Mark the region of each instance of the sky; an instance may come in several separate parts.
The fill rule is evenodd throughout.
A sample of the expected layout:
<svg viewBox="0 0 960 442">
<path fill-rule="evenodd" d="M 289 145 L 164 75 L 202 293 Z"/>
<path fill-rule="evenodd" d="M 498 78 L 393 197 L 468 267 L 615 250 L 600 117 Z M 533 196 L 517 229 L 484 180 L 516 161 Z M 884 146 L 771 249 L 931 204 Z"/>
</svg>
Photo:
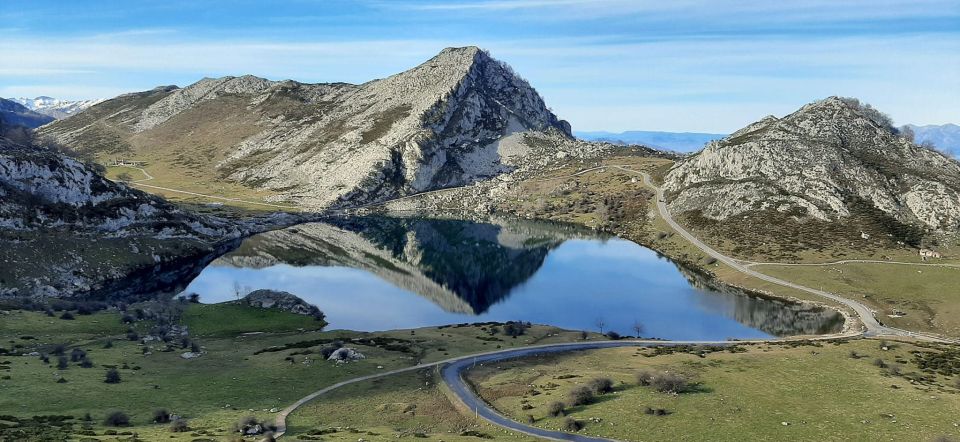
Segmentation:
<svg viewBox="0 0 960 442">
<path fill-rule="evenodd" d="M 729 133 L 768 114 L 785 115 L 808 102 L 832 95 L 855 96 L 892 116 L 897 123 L 931 124 L 960 123 L 960 0 L 711 0 L 431 0 L 299 0 L 267 2 L 249 0 L 79 1 L 0 1 L 0 97 L 47 96 L 69 99 L 104 98 L 170 84 L 185 86 L 205 77 L 251 74 L 275 80 L 360 83 L 409 69 L 449 46 L 478 45 L 509 64 L 535 87 L 555 113 L 581 131 L 657 130 Z"/>
</svg>

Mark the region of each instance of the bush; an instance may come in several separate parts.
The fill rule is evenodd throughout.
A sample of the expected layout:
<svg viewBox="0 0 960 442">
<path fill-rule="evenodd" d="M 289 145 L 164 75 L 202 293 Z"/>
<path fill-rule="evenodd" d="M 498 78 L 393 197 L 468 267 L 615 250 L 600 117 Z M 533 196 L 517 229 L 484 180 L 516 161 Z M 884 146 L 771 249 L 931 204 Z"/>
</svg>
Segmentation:
<svg viewBox="0 0 960 442">
<path fill-rule="evenodd" d="M 75 318 L 73 314 L 68 311 L 65 311 L 60 317 L 60 319 L 67 320 L 74 320 Z"/>
<path fill-rule="evenodd" d="M 129 420 L 128 416 L 124 413 L 119 411 L 115 411 L 108 414 L 108 415 L 103 423 L 108 426 L 118 427 L 125 426 L 129 425 Z"/>
<path fill-rule="evenodd" d="M 591 403 L 594 399 L 594 394 L 593 390 L 586 386 L 578 386 L 571 390 L 569 394 L 570 402 L 571 406 L 585 405 Z"/>
<path fill-rule="evenodd" d="M 62 370 L 64 370 L 68 368 L 68 364 L 69 364 L 68 360 L 66 356 L 59 356 L 58 359 L 57 365 L 57 369 Z"/>
<path fill-rule="evenodd" d="M 594 378 L 588 382 L 588 386 L 594 393 L 599 394 L 604 394 L 609 393 L 613 391 L 613 381 L 609 378 Z"/>
<path fill-rule="evenodd" d="M 91 368 L 94 366 L 93 365 L 92 361 L 85 356 L 80 362 L 79 365 L 82 368 Z"/>
<path fill-rule="evenodd" d="M 172 421 L 170 427 L 170 431 L 176 433 L 191 431 L 190 430 L 187 420 L 182 418 L 177 418 Z"/>
<path fill-rule="evenodd" d="M 152 422 L 160 424 L 169 423 L 171 420 L 170 413 L 165 409 L 158 409 L 153 412 L 153 418 Z"/>
<path fill-rule="evenodd" d="M 638 385 L 647 386 L 651 385 L 652 380 L 655 375 L 652 371 L 647 370 L 643 370 L 636 373 L 636 378 Z"/>
<path fill-rule="evenodd" d="M 139 335 L 135 331 L 131 330 L 127 332 L 126 336 L 129 341 L 135 341 L 139 340 Z"/>
<path fill-rule="evenodd" d="M 120 373 L 115 369 L 110 368 L 105 375 L 105 383 L 112 384 L 116 384 L 121 382 Z"/>
<path fill-rule="evenodd" d="M 576 432 L 580 431 L 583 427 L 583 423 L 577 420 L 572 417 L 569 417 L 565 419 L 563 428 L 567 431 L 572 432 Z"/>
<path fill-rule="evenodd" d="M 887 365 L 882 359 L 878 358 L 873 361 L 873 365 L 880 368 L 885 368 L 888 366 Z"/>
<path fill-rule="evenodd" d="M 618 333 L 614 331 L 607 331 L 606 336 L 611 340 L 620 340 L 622 336 Z"/>
<path fill-rule="evenodd" d="M 664 393 L 682 393 L 689 387 L 687 379 L 680 375 L 673 373 L 664 372 L 656 375 L 651 381 L 651 385 L 658 391 Z"/>
<path fill-rule="evenodd" d="M 113 342 L 112 340 L 108 340 L 104 343 L 103 348 L 105 349 L 109 349 L 113 347 Z"/>
<path fill-rule="evenodd" d="M 565 414 L 565 404 L 562 402 L 556 401 L 548 404 L 548 415 L 552 417 L 556 417 L 561 416 Z"/>
<path fill-rule="evenodd" d="M 70 354 L 70 358 L 71 362 L 78 362 L 86 357 L 86 353 L 85 351 L 81 349 L 76 348 L 72 350 Z"/>
<path fill-rule="evenodd" d="M 527 424 L 534 424 L 536 421 L 535 417 L 532 415 L 527 414 L 526 419 Z"/>
</svg>

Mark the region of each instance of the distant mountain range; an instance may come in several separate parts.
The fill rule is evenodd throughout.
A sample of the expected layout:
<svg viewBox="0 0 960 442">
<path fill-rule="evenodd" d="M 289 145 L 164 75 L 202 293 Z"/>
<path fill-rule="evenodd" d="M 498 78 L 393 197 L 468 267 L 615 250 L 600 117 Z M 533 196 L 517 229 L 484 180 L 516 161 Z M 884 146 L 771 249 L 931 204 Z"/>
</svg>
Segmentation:
<svg viewBox="0 0 960 442">
<path fill-rule="evenodd" d="M 600 141 L 618 144 L 640 144 L 664 150 L 669 150 L 677 152 L 692 152 L 702 149 L 707 142 L 724 138 L 726 134 L 684 132 L 644 131 L 628 131 L 617 133 L 601 131 L 578 131 L 573 134 L 580 139 L 591 141 Z"/>
<path fill-rule="evenodd" d="M 928 142 L 937 148 L 957 158 L 960 158 L 960 126 L 955 124 L 931 125 L 918 126 L 918 125 L 909 124 L 904 126 L 912 129 L 915 135 L 915 142 L 920 143 Z"/>
<path fill-rule="evenodd" d="M 34 98 L 11 98 L 10 100 L 18 103 L 35 112 L 57 119 L 61 119 L 75 114 L 103 101 L 103 99 L 77 100 L 76 101 L 66 100 L 62 100 L 46 96 L 41 96 Z"/>
<path fill-rule="evenodd" d="M 14 126 L 25 126 L 32 129 L 53 121 L 52 117 L 35 112 L 17 102 L 0 98 L 0 122 L 7 125 Z"/>
</svg>

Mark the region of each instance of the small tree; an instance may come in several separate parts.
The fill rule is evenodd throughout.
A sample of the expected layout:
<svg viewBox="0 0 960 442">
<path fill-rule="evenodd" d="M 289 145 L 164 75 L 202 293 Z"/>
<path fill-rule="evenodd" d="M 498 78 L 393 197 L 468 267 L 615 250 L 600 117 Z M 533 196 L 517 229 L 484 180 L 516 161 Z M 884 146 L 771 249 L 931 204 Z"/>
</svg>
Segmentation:
<svg viewBox="0 0 960 442">
<path fill-rule="evenodd" d="M 644 329 L 644 327 L 640 322 L 635 320 L 632 326 L 632 329 L 635 333 L 635 337 L 640 338 L 641 335 Z"/>
<path fill-rule="evenodd" d="M 591 403 L 594 399 L 594 393 L 589 387 L 585 386 L 579 386 L 572 389 L 568 395 L 570 397 L 569 402 L 571 406 L 585 405 Z"/>
<path fill-rule="evenodd" d="M 567 417 L 564 422 L 564 430 L 571 432 L 576 432 L 580 431 L 583 427 L 583 423 L 577 420 L 572 417 Z"/>
<path fill-rule="evenodd" d="M 105 377 L 105 383 L 112 384 L 116 384 L 121 382 L 121 377 L 119 372 L 115 369 L 111 368 L 106 372 Z"/>
<path fill-rule="evenodd" d="M 187 420 L 182 418 L 176 418 L 171 422 L 170 427 L 170 431 L 176 433 L 185 432 L 190 431 L 189 425 Z"/>
<path fill-rule="evenodd" d="M 688 380 L 679 374 L 665 372 L 655 375 L 651 381 L 651 385 L 658 391 L 664 393 L 680 393 L 684 391 L 688 388 Z"/>
<path fill-rule="evenodd" d="M 561 416 L 565 414 L 565 404 L 562 402 L 556 401 L 548 404 L 548 415 L 552 417 L 556 417 Z"/>
<path fill-rule="evenodd" d="M 637 371 L 636 375 L 637 384 L 643 386 L 649 386 L 651 383 L 655 375 L 652 371 L 646 370 L 642 370 L 638 372 Z"/>
<path fill-rule="evenodd" d="M 604 334 L 604 329 L 606 325 L 606 321 L 602 318 L 598 317 L 595 321 L 595 325 L 598 327 L 600 334 Z"/>
<path fill-rule="evenodd" d="M 66 356 L 59 356 L 58 359 L 57 365 L 57 369 L 62 370 L 64 370 L 68 368 L 68 364 L 69 364 L 68 360 Z"/>
<path fill-rule="evenodd" d="M 129 425 L 129 417 L 124 413 L 119 411 L 116 411 L 109 413 L 104 422 L 105 425 L 110 426 L 116 427 L 125 426 Z"/>
<path fill-rule="evenodd" d="M 587 386 L 596 394 L 604 394 L 609 393 L 613 391 L 613 381 L 609 378 L 594 378 L 587 383 Z"/>
<path fill-rule="evenodd" d="M 153 422 L 155 423 L 162 424 L 169 423 L 171 419 L 170 413 L 165 409 L 160 409 L 154 410 L 153 415 Z"/>
</svg>

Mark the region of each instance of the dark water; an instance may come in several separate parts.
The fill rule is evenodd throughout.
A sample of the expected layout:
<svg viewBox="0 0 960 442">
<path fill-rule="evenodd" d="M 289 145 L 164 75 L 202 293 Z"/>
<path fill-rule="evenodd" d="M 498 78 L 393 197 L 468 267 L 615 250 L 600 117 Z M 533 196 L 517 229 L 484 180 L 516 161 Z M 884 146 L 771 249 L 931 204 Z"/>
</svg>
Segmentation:
<svg viewBox="0 0 960 442">
<path fill-rule="evenodd" d="M 511 220 L 480 223 L 462 221 L 365 217 L 302 225 L 249 238 L 237 249 L 211 263 L 184 291 L 200 294 L 202 302 L 219 302 L 237 299 L 237 294 L 264 288 L 290 292 L 318 306 L 327 316 L 331 328 L 371 331 L 467 322 L 521 320 L 579 330 L 612 331 L 635 336 L 634 323 L 642 326 L 641 336 L 674 339 L 754 338 L 837 331 L 843 322 L 837 313 L 812 306 L 747 296 L 734 291 L 711 289 L 709 281 L 634 243 L 621 239 L 599 237 L 592 233 L 560 225 Z"/>
</svg>

